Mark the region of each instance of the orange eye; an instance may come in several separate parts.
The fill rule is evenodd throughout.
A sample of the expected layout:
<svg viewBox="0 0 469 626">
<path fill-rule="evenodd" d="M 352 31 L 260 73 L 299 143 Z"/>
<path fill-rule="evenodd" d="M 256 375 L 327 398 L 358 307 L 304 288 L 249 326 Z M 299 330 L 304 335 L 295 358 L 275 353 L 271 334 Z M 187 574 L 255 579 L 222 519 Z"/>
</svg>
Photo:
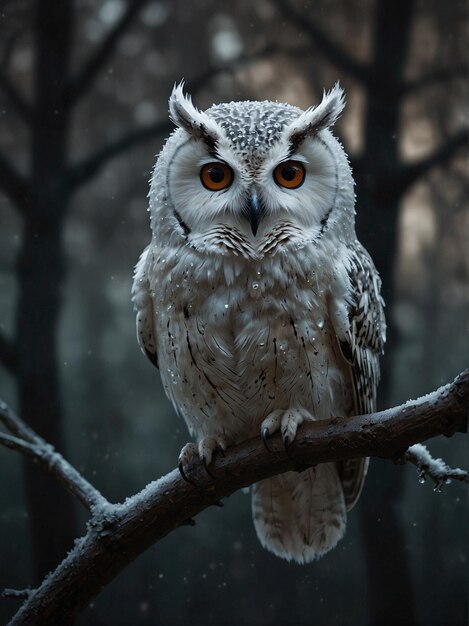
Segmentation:
<svg viewBox="0 0 469 626">
<path fill-rule="evenodd" d="M 209 163 L 203 166 L 200 173 L 201 182 L 208 190 L 215 191 L 226 189 L 232 184 L 234 175 L 232 169 L 227 164 L 220 162 L 215 162 L 213 163 Z"/>
<path fill-rule="evenodd" d="M 290 189 L 295 189 L 301 186 L 305 178 L 305 169 L 302 163 L 298 161 L 290 160 L 281 163 L 276 167 L 273 174 L 275 182 L 280 186 Z"/>
</svg>

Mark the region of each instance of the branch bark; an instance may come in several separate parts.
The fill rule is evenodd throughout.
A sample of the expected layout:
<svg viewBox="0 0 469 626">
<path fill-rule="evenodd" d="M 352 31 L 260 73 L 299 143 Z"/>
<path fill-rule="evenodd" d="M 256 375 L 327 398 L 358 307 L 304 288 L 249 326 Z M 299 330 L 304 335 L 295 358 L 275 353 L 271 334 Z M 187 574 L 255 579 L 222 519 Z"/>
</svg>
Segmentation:
<svg viewBox="0 0 469 626">
<path fill-rule="evenodd" d="M 6 447 L 17 451 L 31 458 L 44 467 L 73 495 L 90 511 L 95 507 L 102 507 L 109 504 L 96 488 L 89 483 L 84 477 L 49 444 L 40 437 L 19 418 L 13 412 L 6 404 L 0 401 L 0 421 L 13 435 L 0 433 L 0 444 Z"/>
<path fill-rule="evenodd" d="M 122 504 L 95 507 L 86 535 L 75 543 L 75 547 L 62 562 L 27 599 L 8 626 L 33 625 L 38 626 L 69 621 L 97 593 L 144 550 L 179 526 L 184 525 L 201 511 L 241 488 L 268 477 L 291 470 L 301 470 L 319 463 L 369 456 L 388 458 L 402 458 L 409 446 L 437 435 L 451 436 L 454 432 L 468 432 L 469 374 L 468 370 L 458 376 L 455 381 L 418 400 L 378 413 L 342 419 L 337 418 L 303 424 L 287 453 L 279 433 L 269 440 L 270 450 L 265 449 L 259 436 L 232 448 L 223 457 L 216 455 L 210 468 L 212 478 L 198 462 L 189 467 L 189 477 L 197 486 L 185 482 L 176 469 L 154 482 Z"/>
</svg>

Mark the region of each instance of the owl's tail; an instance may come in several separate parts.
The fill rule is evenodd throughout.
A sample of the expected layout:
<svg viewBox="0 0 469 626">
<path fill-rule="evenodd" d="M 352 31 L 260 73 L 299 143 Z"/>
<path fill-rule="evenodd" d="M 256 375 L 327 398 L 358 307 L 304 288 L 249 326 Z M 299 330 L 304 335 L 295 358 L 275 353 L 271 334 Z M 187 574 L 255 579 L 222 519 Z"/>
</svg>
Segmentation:
<svg viewBox="0 0 469 626">
<path fill-rule="evenodd" d="M 334 547 L 344 534 L 346 525 L 346 510 L 349 508 L 336 464 L 326 463 L 309 469 L 301 473 L 290 472 L 261 481 L 253 486 L 252 505 L 254 523 L 259 540 L 264 547 L 276 555 L 289 561 L 293 560 L 299 563 L 305 563 L 313 561 Z"/>
</svg>

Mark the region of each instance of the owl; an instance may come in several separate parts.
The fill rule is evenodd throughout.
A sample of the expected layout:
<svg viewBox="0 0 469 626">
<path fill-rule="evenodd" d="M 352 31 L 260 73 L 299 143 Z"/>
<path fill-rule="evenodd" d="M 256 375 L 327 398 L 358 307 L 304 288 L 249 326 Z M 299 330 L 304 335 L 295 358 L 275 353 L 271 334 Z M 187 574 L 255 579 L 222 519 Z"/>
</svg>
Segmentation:
<svg viewBox="0 0 469 626">
<path fill-rule="evenodd" d="M 165 391 L 197 442 L 184 446 L 180 458 L 181 473 L 195 453 L 209 470 L 213 453 L 258 435 L 266 441 L 278 430 L 288 447 L 302 422 L 374 412 L 379 378 L 379 358 L 386 337 L 379 276 L 369 255 L 356 238 L 354 223 L 354 182 L 346 153 L 330 130 L 344 108 L 344 93 L 338 84 L 314 107 L 303 110 L 284 103 L 242 101 L 215 105 L 204 112 L 197 109 L 179 85 L 174 88 L 169 101 L 170 116 L 176 127 L 156 160 L 149 197 L 152 238 L 136 266 L 133 289 L 138 341 L 143 352 L 159 369 Z M 368 458 L 318 465 L 303 472 L 290 472 L 258 482 L 252 488 L 253 521 L 261 545 L 280 557 L 300 563 L 310 562 L 332 549 L 344 534 L 347 514 L 360 496 L 368 465 Z"/>
</svg>

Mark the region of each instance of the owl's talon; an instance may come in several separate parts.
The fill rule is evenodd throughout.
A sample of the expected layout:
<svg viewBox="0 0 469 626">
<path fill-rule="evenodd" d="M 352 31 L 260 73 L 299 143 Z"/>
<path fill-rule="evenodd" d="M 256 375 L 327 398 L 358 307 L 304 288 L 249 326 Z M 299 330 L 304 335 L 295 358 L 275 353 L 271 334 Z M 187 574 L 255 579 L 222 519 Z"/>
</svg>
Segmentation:
<svg viewBox="0 0 469 626">
<path fill-rule="evenodd" d="M 267 442 L 269 437 L 269 430 L 267 427 L 263 427 L 261 431 L 261 437 L 264 445 L 266 449 L 270 452 L 272 452 L 272 451 Z"/>
<path fill-rule="evenodd" d="M 226 444 L 225 439 L 221 436 L 206 436 L 199 440 L 197 448 L 199 457 L 207 473 L 212 479 L 216 478 L 209 469 L 209 467 L 212 462 L 213 453 L 216 451 L 223 456 L 226 449 Z"/>
<path fill-rule="evenodd" d="M 271 451 L 266 442 L 268 437 L 280 430 L 285 449 L 288 455 L 288 449 L 290 445 L 295 439 L 298 426 L 304 421 L 314 419 L 309 412 L 301 408 L 293 408 L 285 410 L 275 410 L 264 419 L 261 426 L 261 437 L 267 449 Z"/>
<path fill-rule="evenodd" d="M 190 482 L 187 477 L 184 471 L 182 462 L 178 462 L 178 467 L 180 474 L 184 481 L 189 482 Z"/>
<path fill-rule="evenodd" d="M 197 446 L 193 443 L 187 443 L 182 449 L 179 455 L 178 464 L 178 468 L 182 478 L 186 482 L 192 485 L 197 487 L 196 483 L 188 477 L 188 474 L 186 470 L 194 461 L 198 459 Z"/>
<path fill-rule="evenodd" d="M 208 463 L 206 458 L 202 456 L 201 460 L 205 470 L 209 476 L 213 479 L 217 478 L 211 473 L 211 472 L 209 469 L 209 463 Z"/>
<path fill-rule="evenodd" d="M 182 462 L 178 462 L 178 467 L 180 474 L 184 481 L 192 485 L 193 486 L 197 486 L 197 484 L 193 481 L 189 479 L 184 470 L 184 467 Z"/>
<path fill-rule="evenodd" d="M 271 448 L 267 444 L 267 439 L 280 429 L 281 425 L 281 419 L 284 412 L 283 410 L 275 410 L 264 419 L 261 425 L 261 436 L 265 446 L 269 452 L 273 452 Z"/>
</svg>

